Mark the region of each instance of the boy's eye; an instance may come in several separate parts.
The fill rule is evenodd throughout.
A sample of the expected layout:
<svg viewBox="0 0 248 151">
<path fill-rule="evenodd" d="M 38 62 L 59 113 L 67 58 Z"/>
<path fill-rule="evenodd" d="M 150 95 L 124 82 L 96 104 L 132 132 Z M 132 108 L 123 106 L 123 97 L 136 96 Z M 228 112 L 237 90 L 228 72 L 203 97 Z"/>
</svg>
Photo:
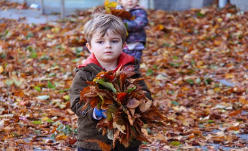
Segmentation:
<svg viewBox="0 0 248 151">
<path fill-rule="evenodd" d="M 118 43 L 118 41 L 116 40 L 111 41 L 114 43 Z"/>
<path fill-rule="evenodd" d="M 102 41 L 97 41 L 97 43 L 102 44 L 104 42 Z"/>
</svg>

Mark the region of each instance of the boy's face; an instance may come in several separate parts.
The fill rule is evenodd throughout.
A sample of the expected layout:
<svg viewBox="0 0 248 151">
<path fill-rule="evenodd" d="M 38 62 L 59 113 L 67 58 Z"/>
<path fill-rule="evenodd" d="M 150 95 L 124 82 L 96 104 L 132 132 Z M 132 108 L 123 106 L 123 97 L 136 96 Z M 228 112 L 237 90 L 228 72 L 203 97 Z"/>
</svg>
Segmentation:
<svg viewBox="0 0 248 151">
<path fill-rule="evenodd" d="M 123 44 L 122 40 L 120 35 L 115 33 L 108 29 L 105 35 L 102 37 L 98 29 L 93 35 L 89 46 L 88 42 L 86 45 L 88 49 L 89 49 L 92 54 L 93 52 L 96 58 L 99 62 L 108 63 L 116 63 L 117 60 L 119 56 L 123 51 L 125 44 Z"/>
<path fill-rule="evenodd" d="M 138 4 L 139 0 L 121 0 L 121 3 L 125 9 L 129 10 L 133 8 Z"/>
</svg>

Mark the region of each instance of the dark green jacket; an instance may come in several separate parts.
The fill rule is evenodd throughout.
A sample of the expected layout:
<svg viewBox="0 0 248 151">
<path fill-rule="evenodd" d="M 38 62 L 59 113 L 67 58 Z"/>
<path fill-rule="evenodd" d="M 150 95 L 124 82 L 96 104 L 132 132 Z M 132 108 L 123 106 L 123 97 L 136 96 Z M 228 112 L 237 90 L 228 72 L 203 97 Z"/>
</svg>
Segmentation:
<svg viewBox="0 0 248 151">
<path fill-rule="evenodd" d="M 93 110 L 89 105 L 88 108 L 83 111 L 82 110 L 83 103 L 80 104 L 80 92 L 86 87 L 87 87 L 86 81 L 92 81 L 99 72 L 105 70 L 99 66 L 98 60 L 97 62 L 95 58 L 95 57 L 91 55 L 87 60 L 85 64 L 81 66 L 79 66 L 76 70 L 76 75 L 70 88 L 70 105 L 72 110 L 78 117 L 78 137 L 77 146 L 82 148 L 89 149 L 101 150 L 98 145 L 98 144 L 90 142 L 85 142 L 84 140 L 92 139 L 96 139 L 102 141 L 106 143 L 111 144 L 112 140 L 109 140 L 106 135 L 104 136 L 103 136 L 101 131 L 99 131 L 96 127 L 98 120 L 95 120 L 92 115 L 93 115 Z M 139 69 L 139 61 L 133 58 L 133 61 L 127 61 L 128 59 L 130 60 L 130 56 L 126 56 L 126 54 L 123 54 L 118 58 L 122 60 L 117 62 L 123 62 L 123 58 L 127 64 L 122 64 L 123 68 L 133 69 L 136 74 L 132 77 L 135 78 L 140 78 L 141 76 Z M 147 91 L 147 97 L 151 99 L 150 91 L 148 90 L 147 86 L 143 80 L 140 84 L 143 86 L 143 90 Z M 140 146 L 141 142 L 137 140 L 130 144 L 129 148 Z M 126 148 L 122 145 L 117 145 L 120 151 Z"/>
</svg>

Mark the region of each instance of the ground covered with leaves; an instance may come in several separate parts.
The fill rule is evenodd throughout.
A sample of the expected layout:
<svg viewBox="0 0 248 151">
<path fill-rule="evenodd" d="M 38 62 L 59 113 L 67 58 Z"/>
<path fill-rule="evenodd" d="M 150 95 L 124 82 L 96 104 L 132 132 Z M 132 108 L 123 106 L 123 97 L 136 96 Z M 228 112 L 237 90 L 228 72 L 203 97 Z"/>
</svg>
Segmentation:
<svg viewBox="0 0 248 151">
<path fill-rule="evenodd" d="M 201 9 L 193 9 L 181 12 L 169 12 L 158 10 L 148 10 L 150 24 L 147 28 L 147 47 L 144 52 L 141 67 L 142 75 L 148 78 L 146 82 L 153 95 L 154 103 L 160 110 L 166 118 L 163 126 L 147 125 L 143 127 L 142 131 L 152 143 L 144 142 L 139 150 L 175 150 L 180 149 L 193 150 L 213 149 L 218 144 L 219 150 L 226 147 L 230 149 L 242 149 L 247 148 L 248 121 L 248 32 L 248 13 L 237 10 L 234 6 L 229 5 L 222 9 L 218 9 L 215 4 Z M 77 118 L 70 109 L 68 90 L 72 82 L 75 67 L 88 57 L 89 53 L 84 47 L 85 41 L 81 32 L 84 24 L 90 17 L 91 11 L 78 11 L 75 15 L 53 24 L 24 24 L 14 20 L 1 19 L 0 30 L 0 148 L 26 150 L 36 149 L 51 150 L 74 150 L 75 138 L 77 134 L 76 122 Z"/>
</svg>

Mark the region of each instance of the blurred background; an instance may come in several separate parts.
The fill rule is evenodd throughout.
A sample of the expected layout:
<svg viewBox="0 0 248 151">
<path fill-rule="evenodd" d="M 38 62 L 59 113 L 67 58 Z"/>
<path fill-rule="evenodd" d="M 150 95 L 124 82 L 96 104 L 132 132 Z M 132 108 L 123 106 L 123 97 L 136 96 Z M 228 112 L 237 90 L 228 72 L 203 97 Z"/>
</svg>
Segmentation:
<svg viewBox="0 0 248 151">
<path fill-rule="evenodd" d="M 9 1 L 21 3 L 25 3 L 29 6 L 33 4 L 37 5 L 37 7 L 43 7 L 43 9 L 42 10 L 44 14 L 53 14 L 62 13 L 62 15 L 68 15 L 76 10 L 88 9 L 97 6 L 104 4 L 104 0 L 51 0 L 9 0 Z M 154 9 L 158 10 L 159 9 L 169 11 L 180 11 L 187 10 L 193 8 L 201 8 L 205 6 L 208 6 L 216 0 L 140 0 L 140 5 L 147 9 Z M 224 7 L 226 3 L 230 3 L 235 5 L 239 8 L 244 11 L 248 11 L 248 0 L 219 0 L 218 3 L 219 3 L 219 7 Z M 117 0 L 113 0 L 111 1 L 115 1 Z"/>
</svg>

